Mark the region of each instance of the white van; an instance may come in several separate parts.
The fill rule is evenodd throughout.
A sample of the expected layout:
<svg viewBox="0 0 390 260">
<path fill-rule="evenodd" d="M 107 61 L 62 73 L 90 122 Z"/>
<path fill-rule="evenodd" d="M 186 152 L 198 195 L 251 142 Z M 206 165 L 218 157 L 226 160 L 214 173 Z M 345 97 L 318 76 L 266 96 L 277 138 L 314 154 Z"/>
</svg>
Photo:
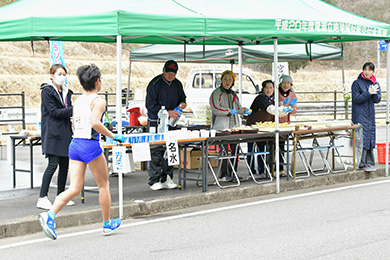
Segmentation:
<svg viewBox="0 0 390 260">
<path fill-rule="evenodd" d="M 202 68 L 200 69 L 192 69 L 189 74 L 187 80 L 186 84 L 185 91 L 187 97 L 186 100 L 189 107 L 193 110 L 196 116 L 196 111 L 195 111 L 197 107 L 204 107 L 209 104 L 209 98 L 214 89 L 221 85 L 221 75 L 224 69 L 216 68 Z M 250 107 L 253 101 L 258 94 L 260 87 L 255 82 L 251 75 L 243 70 L 242 79 L 242 99 L 240 99 L 241 105 L 248 108 Z M 237 94 L 239 93 L 238 71 L 233 71 L 237 76 L 235 83 L 233 87 Z"/>
</svg>

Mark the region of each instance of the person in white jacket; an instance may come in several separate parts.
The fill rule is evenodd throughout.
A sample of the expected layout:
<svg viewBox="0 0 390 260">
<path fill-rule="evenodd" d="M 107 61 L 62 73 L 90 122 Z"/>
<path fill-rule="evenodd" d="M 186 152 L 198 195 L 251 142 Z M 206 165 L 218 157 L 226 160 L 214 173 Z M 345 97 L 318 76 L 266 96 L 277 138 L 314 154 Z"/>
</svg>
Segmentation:
<svg viewBox="0 0 390 260">
<path fill-rule="evenodd" d="M 236 76 L 232 71 L 226 70 L 221 75 L 221 86 L 215 89 L 211 95 L 209 101 L 212 111 L 212 121 L 211 128 L 217 130 L 221 130 L 230 129 L 234 126 L 240 124 L 239 115 L 250 114 L 250 110 L 244 107 L 241 107 L 241 105 L 237 95 L 232 89 Z M 227 159 L 222 161 L 221 169 L 221 173 L 219 177 L 220 181 L 233 181 L 232 176 L 232 171 L 231 167 L 229 167 Z M 236 152 L 236 144 L 230 144 L 230 154 L 235 156 Z M 228 145 L 224 145 L 220 147 L 220 153 L 228 152 Z M 237 169 L 237 164 L 238 160 L 235 160 L 234 168 Z"/>
</svg>

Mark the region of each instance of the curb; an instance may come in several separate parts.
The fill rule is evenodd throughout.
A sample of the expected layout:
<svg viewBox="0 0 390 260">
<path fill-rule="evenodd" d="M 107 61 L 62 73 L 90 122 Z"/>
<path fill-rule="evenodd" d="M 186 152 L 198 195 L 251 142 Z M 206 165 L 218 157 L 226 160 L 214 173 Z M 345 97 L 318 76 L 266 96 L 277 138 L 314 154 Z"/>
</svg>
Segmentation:
<svg viewBox="0 0 390 260">
<path fill-rule="evenodd" d="M 210 204 L 236 200 L 271 194 L 276 192 L 275 182 L 266 184 L 249 186 L 203 193 L 199 193 L 148 201 L 144 201 L 124 202 L 123 211 L 124 218 L 143 216 L 150 215 L 162 212 L 193 207 Z M 385 173 L 385 168 L 378 168 L 376 172 L 366 173 L 362 170 L 350 171 L 344 173 L 324 175 L 316 177 L 312 176 L 308 178 L 281 182 L 280 187 L 280 193 L 288 191 L 311 188 L 375 178 L 384 177 Z M 0 238 L 12 237 L 19 236 L 41 232 L 42 230 L 38 220 L 36 216 L 28 216 L 6 223 L 0 224 Z M 95 224 L 102 221 L 100 207 L 76 213 L 61 214 L 55 218 L 57 227 L 71 227 L 90 224 Z M 119 206 L 114 204 L 111 208 L 113 217 L 118 217 Z"/>
</svg>

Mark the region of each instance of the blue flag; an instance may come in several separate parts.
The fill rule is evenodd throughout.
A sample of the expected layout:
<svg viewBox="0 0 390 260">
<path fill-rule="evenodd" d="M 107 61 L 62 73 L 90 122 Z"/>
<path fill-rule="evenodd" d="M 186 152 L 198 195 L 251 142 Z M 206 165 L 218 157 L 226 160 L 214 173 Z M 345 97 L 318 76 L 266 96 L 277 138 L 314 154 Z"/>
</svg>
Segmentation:
<svg viewBox="0 0 390 260">
<path fill-rule="evenodd" d="M 54 64 L 60 64 L 64 66 L 66 68 L 64 59 L 63 48 L 63 42 L 61 41 L 49 41 L 50 47 L 50 66 L 52 66 Z M 67 85 L 68 83 L 67 79 L 65 83 Z"/>
<path fill-rule="evenodd" d="M 65 64 L 63 50 L 63 42 L 61 41 L 49 41 L 50 45 L 50 66 L 54 64 L 60 64 L 66 67 Z"/>
</svg>

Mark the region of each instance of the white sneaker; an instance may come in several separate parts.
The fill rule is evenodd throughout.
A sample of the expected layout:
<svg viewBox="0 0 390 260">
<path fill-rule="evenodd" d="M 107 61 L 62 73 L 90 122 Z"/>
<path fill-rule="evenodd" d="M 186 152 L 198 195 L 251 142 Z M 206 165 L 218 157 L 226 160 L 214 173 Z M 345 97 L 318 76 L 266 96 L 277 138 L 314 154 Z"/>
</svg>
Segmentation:
<svg viewBox="0 0 390 260">
<path fill-rule="evenodd" d="M 41 209 L 48 210 L 51 208 L 52 204 L 46 195 L 45 197 L 41 198 L 38 199 L 37 203 L 37 207 Z"/>
<path fill-rule="evenodd" d="M 267 177 L 266 173 L 261 173 L 259 176 L 259 178 L 267 178 Z"/>
<path fill-rule="evenodd" d="M 167 176 L 167 180 L 163 183 L 162 184 L 163 187 L 167 189 L 174 189 L 178 187 L 178 185 L 174 183 L 169 175 Z"/>
<path fill-rule="evenodd" d="M 150 189 L 156 191 L 156 190 L 160 190 L 164 189 L 163 184 L 161 182 L 157 182 L 150 186 Z"/>
<path fill-rule="evenodd" d="M 74 206 L 75 204 L 75 202 L 71 200 L 65 205 L 68 206 Z"/>
</svg>

